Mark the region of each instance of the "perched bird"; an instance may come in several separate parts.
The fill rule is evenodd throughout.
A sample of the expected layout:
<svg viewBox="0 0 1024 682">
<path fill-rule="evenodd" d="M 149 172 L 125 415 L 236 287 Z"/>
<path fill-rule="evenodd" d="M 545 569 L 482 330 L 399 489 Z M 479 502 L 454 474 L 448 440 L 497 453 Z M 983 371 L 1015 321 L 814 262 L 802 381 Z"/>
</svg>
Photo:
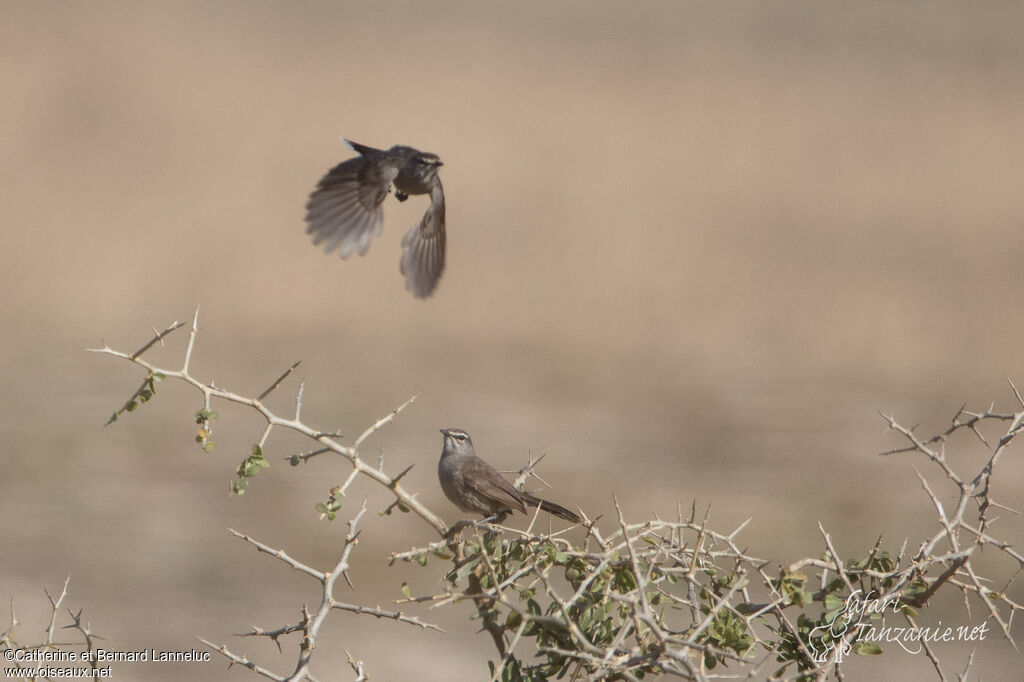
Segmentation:
<svg viewBox="0 0 1024 682">
<path fill-rule="evenodd" d="M 518 490 L 503 477 L 489 464 L 476 455 L 470 436 L 462 429 L 440 429 L 445 439 L 438 467 L 440 485 L 447 498 L 463 511 L 480 513 L 486 516 L 498 515 L 500 521 L 515 509 L 527 514 L 527 507 L 538 507 L 573 523 L 580 523 L 582 519 L 577 514 L 559 505 Z"/>
<path fill-rule="evenodd" d="M 420 221 L 407 232 L 402 243 L 401 271 L 406 280 L 406 288 L 419 298 L 425 298 L 433 292 L 442 273 L 445 261 L 445 205 L 443 189 L 437 171 L 443 164 L 437 155 L 420 151 L 406 146 L 394 146 L 386 151 L 344 140 L 360 155 L 334 166 L 321 180 L 310 196 L 306 206 L 307 233 L 312 234 L 315 246 L 323 243 L 327 253 L 340 247 L 340 255 L 343 260 L 357 250 L 360 256 L 366 253 L 372 237 L 380 234 L 382 219 L 381 205 L 393 185 L 396 198 L 403 202 L 410 195 L 429 194 L 432 201 Z"/>
</svg>

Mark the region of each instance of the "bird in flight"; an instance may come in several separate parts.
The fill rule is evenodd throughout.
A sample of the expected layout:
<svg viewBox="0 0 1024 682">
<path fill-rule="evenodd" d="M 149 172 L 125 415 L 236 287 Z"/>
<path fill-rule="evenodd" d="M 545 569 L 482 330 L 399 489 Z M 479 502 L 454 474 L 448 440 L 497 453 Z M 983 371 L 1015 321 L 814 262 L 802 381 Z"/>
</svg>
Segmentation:
<svg viewBox="0 0 1024 682">
<path fill-rule="evenodd" d="M 359 155 L 335 166 L 322 178 L 310 196 L 306 206 L 307 233 L 312 235 L 314 245 L 323 244 L 326 253 L 339 249 L 341 259 L 346 259 L 356 250 L 362 257 L 367 251 L 372 237 L 380 234 L 382 223 L 382 203 L 392 188 L 398 201 L 405 201 L 410 195 L 429 194 L 431 202 L 420 221 L 409 230 L 403 238 L 400 269 L 406 280 L 406 288 L 419 298 L 429 297 L 439 281 L 445 262 L 445 203 L 442 185 L 437 173 L 443 164 L 437 155 L 399 145 L 383 150 L 344 140 Z"/>
</svg>

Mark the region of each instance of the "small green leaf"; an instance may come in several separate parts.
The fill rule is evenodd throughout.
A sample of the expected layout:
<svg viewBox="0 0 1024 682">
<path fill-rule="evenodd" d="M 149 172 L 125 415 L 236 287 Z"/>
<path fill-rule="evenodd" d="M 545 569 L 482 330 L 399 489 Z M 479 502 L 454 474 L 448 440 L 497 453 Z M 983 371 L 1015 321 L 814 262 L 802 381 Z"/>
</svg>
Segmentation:
<svg viewBox="0 0 1024 682">
<path fill-rule="evenodd" d="M 479 557 L 475 558 L 475 559 L 468 561 L 460 567 L 456 573 L 456 582 L 463 582 L 480 561 Z"/>
<path fill-rule="evenodd" d="M 883 653 L 883 649 L 876 643 L 863 641 L 859 641 L 852 644 L 852 652 L 858 655 L 880 655 Z"/>
<path fill-rule="evenodd" d="M 403 582 L 401 586 L 401 592 L 403 596 L 407 598 L 411 598 L 411 590 L 407 582 Z"/>
<path fill-rule="evenodd" d="M 200 423 L 200 424 L 204 421 L 211 421 L 216 420 L 218 416 L 216 412 L 211 409 L 207 408 L 203 408 L 196 412 L 196 423 Z"/>
<path fill-rule="evenodd" d="M 516 630 L 521 624 L 523 619 L 520 613 L 516 611 L 510 611 L 506 618 L 505 629 L 510 630 Z"/>
<path fill-rule="evenodd" d="M 637 585 L 636 578 L 632 571 L 628 568 L 621 568 L 615 572 L 615 582 L 617 589 L 621 592 L 629 592 L 636 589 Z"/>
</svg>

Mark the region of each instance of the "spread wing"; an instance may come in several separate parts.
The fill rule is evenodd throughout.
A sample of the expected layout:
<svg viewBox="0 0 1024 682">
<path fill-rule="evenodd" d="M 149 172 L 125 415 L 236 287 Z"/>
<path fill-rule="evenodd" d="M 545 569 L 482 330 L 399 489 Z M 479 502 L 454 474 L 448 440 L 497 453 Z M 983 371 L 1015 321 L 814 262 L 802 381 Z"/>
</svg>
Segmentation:
<svg viewBox="0 0 1024 682">
<path fill-rule="evenodd" d="M 404 237 L 402 244 L 403 251 L 399 268 L 406 279 L 406 288 L 419 298 L 426 298 L 433 292 L 442 274 L 445 263 L 446 236 L 445 231 L 445 201 L 441 180 L 435 176 L 430 192 L 431 204 L 417 225 L 413 226 Z"/>
<path fill-rule="evenodd" d="M 323 244 L 325 252 L 329 253 L 340 246 L 340 255 L 344 260 L 355 251 L 364 256 L 373 236 L 380 233 L 382 221 L 381 205 L 399 168 L 387 162 L 384 154 L 350 158 L 332 168 L 321 180 L 307 202 L 307 233 L 311 234 L 315 245 Z"/>
</svg>

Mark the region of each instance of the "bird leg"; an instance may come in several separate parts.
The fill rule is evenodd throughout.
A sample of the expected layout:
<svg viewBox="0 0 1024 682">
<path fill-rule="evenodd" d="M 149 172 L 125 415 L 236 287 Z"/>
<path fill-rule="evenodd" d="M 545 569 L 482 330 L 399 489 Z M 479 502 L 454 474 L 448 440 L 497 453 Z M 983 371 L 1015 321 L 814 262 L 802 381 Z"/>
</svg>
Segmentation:
<svg viewBox="0 0 1024 682">
<path fill-rule="evenodd" d="M 445 539 L 451 539 L 464 528 L 469 526 L 476 525 L 477 522 L 470 520 L 460 520 L 453 524 L 444 535 Z"/>
<path fill-rule="evenodd" d="M 504 522 L 510 513 L 508 510 L 505 510 L 486 517 L 477 523 L 487 523 L 500 524 Z"/>
</svg>

